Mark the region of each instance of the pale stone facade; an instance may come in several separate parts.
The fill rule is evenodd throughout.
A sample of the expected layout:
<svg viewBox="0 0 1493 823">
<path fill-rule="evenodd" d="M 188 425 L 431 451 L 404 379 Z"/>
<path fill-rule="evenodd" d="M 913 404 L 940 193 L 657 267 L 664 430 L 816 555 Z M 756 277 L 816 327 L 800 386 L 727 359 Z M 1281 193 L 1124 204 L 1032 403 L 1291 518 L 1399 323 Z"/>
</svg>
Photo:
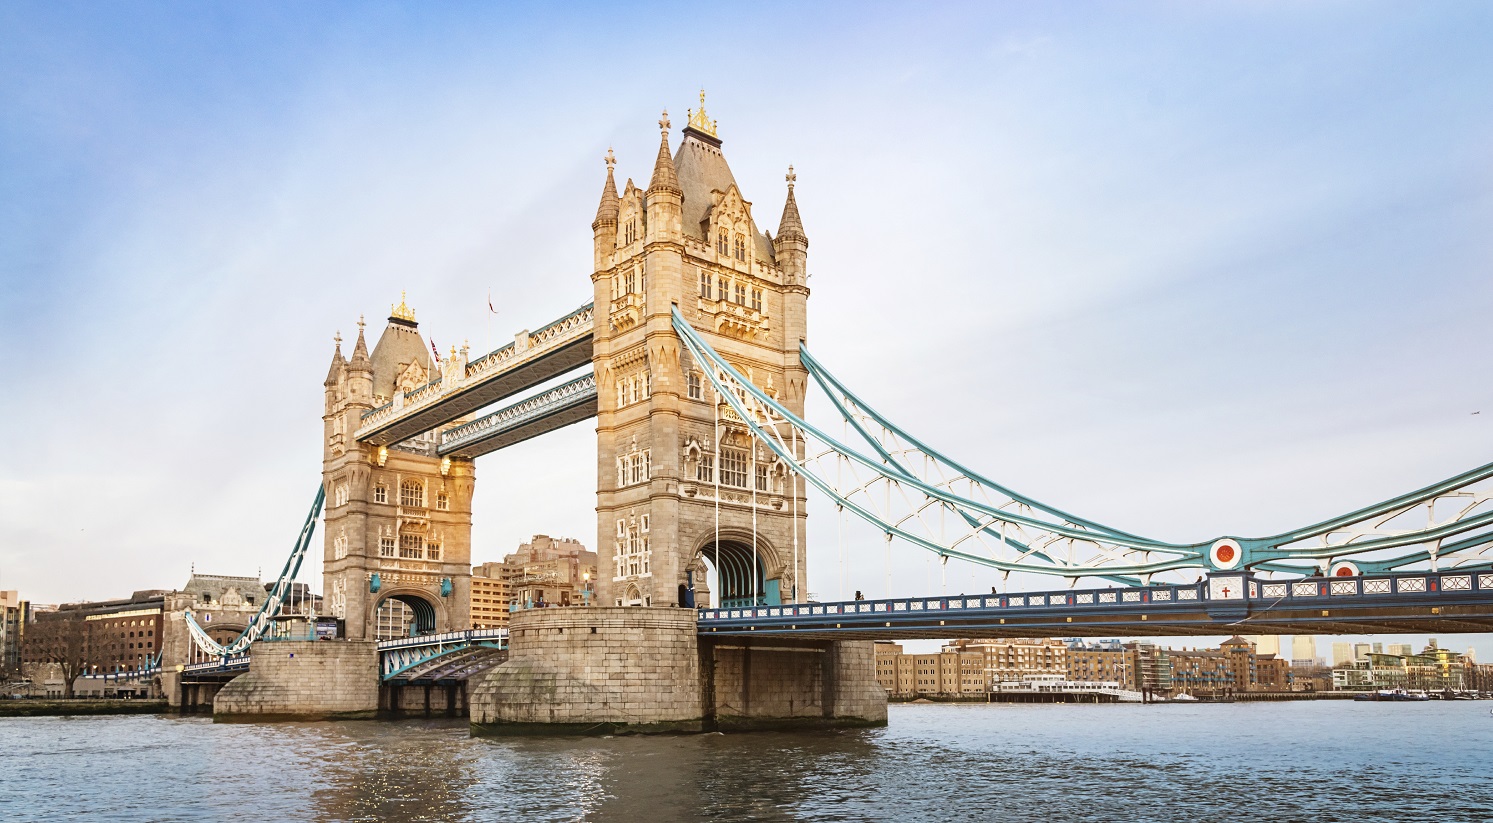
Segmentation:
<svg viewBox="0 0 1493 823">
<path fill-rule="evenodd" d="M 726 566 L 726 582 L 717 598 L 789 603 L 804 599 L 804 491 L 787 468 L 758 446 L 682 348 L 672 325 L 672 306 L 745 376 L 797 413 L 802 415 L 807 375 L 797 353 L 806 336 L 807 244 L 794 198 L 792 175 L 777 238 L 761 231 L 721 152 L 721 142 L 702 108 L 691 119 L 676 153 L 670 153 L 667 114 L 661 121 L 661 144 L 646 192 L 629 180 L 618 195 L 610 154 L 602 199 L 593 225 L 595 318 L 594 367 L 599 390 L 597 538 L 599 602 L 614 605 L 676 606 L 705 591 L 706 564 Z"/>
<path fill-rule="evenodd" d="M 376 716 L 379 697 L 378 655 L 375 642 L 369 641 L 320 642 L 315 641 L 255 642 L 250 648 L 250 671 L 228 682 L 213 698 L 214 719 L 249 719 L 296 718 L 361 719 Z"/>
<path fill-rule="evenodd" d="M 374 639 L 379 604 L 391 598 L 403 602 L 413 613 L 415 632 L 459 630 L 469 627 L 471 502 L 475 479 L 472 459 L 438 457 L 435 451 L 437 431 L 385 447 L 359 442 L 351 435 L 360 428 L 363 413 L 388 403 L 402 401 L 405 392 L 421 387 L 434 378 L 436 366 L 418 331 L 413 311 L 402 303 L 394 309 L 371 355 L 367 349 L 361 321 L 352 358 L 343 359 L 339 340 L 325 384 L 323 479 L 326 491 L 324 541 L 324 595 L 326 612 L 346 620 L 346 635 L 353 640 Z"/>
</svg>

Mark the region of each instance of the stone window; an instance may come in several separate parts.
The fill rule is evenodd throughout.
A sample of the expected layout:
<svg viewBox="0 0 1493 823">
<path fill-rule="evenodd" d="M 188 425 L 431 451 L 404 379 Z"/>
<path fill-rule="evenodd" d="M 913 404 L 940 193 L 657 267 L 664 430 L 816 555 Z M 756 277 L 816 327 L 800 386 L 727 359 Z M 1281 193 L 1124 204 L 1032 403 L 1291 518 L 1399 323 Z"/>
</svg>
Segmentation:
<svg viewBox="0 0 1493 823">
<path fill-rule="evenodd" d="M 745 305 L 747 301 L 746 298 L 746 288 L 745 284 L 739 282 L 735 284 L 735 302 L 740 305 Z"/>
<path fill-rule="evenodd" d="M 400 492 L 400 501 L 402 507 L 424 508 L 423 484 L 415 480 L 405 480 L 401 483 Z"/>
<path fill-rule="evenodd" d="M 747 488 L 747 476 L 748 456 L 746 450 L 726 448 L 721 450 L 721 485 L 743 488 Z"/>
<path fill-rule="evenodd" d="M 449 509 L 449 497 L 445 491 L 440 491 L 436 497 L 436 509 L 444 511 Z"/>
<path fill-rule="evenodd" d="M 717 284 L 716 299 L 719 301 L 724 301 L 728 299 L 729 293 L 729 283 L 725 277 L 717 278 Z"/>
<path fill-rule="evenodd" d="M 426 558 L 433 561 L 441 559 L 441 543 L 436 539 L 426 543 L 425 548 Z"/>
<path fill-rule="evenodd" d="M 714 483 L 714 454 L 701 453 L 696 468 L 696 478 L 699 482 L 708 483 Z"/>
<path fill-rule="evenodd" d="M 385 504 L 388 502 L 387 497 L 387 489 L 381 482 L 375 486 L 374 493 L 374 500 L 376 503 Z"/>
<path fill-rule="evenodd" d="M 712 280 L 712 276 L 708 273 L 702 270 L 699 275 L 699 283 L 700 297 L 704 299 L 711 299 L 713 293 Z"/>
<path fill-rule="evenodd" d="M 423 555 L 424 544 L 422 535 L 405 533 L 399 536 L 399 558 L 404 559 L 421 559 Z"/>
<path fill-rule="evenodd" d="M 726 231 L 723 229 L 717 231 L 716 250 L 718 254 L 724 255 L 728 254 L 728 240 Z"/>
<path fill-rule="evenodd" d="M 751 292 L 751 308 L 755 311 L 760 313 L 762 310 L 763 300 L 763 292 L 759 289 L 753 289 Z"/>
<path fill-rule="evenodd" d="M 703 390 L 701 378 L 699 372 L 693 369 L 689 369 L 686 374 L 687 394 L 690 399 L 699 400 L 703 400 Z"/>
<path fill-rule="evenodd" d="M 388 536 L 384 536 L 379 538 L 379 555 L 386 558 L 395 556 L 395 541 L 393 537 Z"/>
<path fill-rule="evenodd" d="M 734 255 L 737 260 L 745 261 L 745 242 L 741 235 L 737 235 L 734 239 Z"/>
<path fill-rule="evenodd" d="M 768 478 L 769 466 L 759 462 L 755 467 L 756 483 L 756 490 L 764 492 L 768 490 Z"/>
<path fill-rule="evenodd" d="M 634 242 L 638 239 L 637 222 L 635 217 L 629 219 L 624 226 L 624 244 L 630 244 Z"/>
<path fill-rule="evenodd" d="M 335 506 L 341 506 L 346 505 L 348 501 L 348 491 L 346 483 L 341 483 L 336 487 L 335 496 Z"/>
</svg>

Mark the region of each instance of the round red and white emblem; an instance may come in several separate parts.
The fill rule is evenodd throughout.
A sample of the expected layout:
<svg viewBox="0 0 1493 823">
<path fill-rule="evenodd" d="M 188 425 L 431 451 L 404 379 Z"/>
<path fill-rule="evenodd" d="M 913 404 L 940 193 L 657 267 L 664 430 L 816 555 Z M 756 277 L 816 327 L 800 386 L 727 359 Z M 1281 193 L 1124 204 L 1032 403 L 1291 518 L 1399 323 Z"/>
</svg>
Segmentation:
<svg viewBox="0 0 1493 823">
<path fill-rule="evenodd" d="M 1238 565 L 1242 557 L 1242 548 L 1235 540 L 1225 538 L 1215 542 L 1210 549 L 1209 556 L 1211 565 L 1219 569 L 1231 569 Z"/>
<path fill-rule="evenodd" d="M 1331 565 L 1330 572 L 1330 576 L 1335 577 L 1355 577 L 1360 575 L 1360 570 L 1355 564 L 1349 561 L 1340 561 Z"/>
</svg>

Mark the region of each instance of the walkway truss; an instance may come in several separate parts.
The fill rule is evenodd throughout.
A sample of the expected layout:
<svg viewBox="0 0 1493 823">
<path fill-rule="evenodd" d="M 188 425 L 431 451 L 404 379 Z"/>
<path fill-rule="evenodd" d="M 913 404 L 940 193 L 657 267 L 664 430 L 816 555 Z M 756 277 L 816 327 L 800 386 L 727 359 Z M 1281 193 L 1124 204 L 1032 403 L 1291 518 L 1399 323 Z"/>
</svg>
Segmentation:
<svg viewBox="0 0 1493 823">
<path fill-rule="evenodd" d="M 843 384 L 801 346 L 800 359 L 845 423 L 845 443 L 806 422 L 745 378 L 686 322 L 676 307 L 672 321 L 685 346 L 732 411 L 776 458 L 836 503 L 882 531 L 889 545 L 894 538 L 934 553 L 944 560 L 955 558 L 1003 571 L 1058 575 L 1075 585 L 1084 577 L 1143 586 L 1159 574 L 1182 580 L 1200 571 L 1250 570 L 1309 575 L 1319 566 L 1338 576 L 1426 569 L 1493 570 L 1493 463 L 1425 488 L 1300 529 L 1264 537 L 1226 537 L 1194 544 L 1168 543 L 1125 532 L 1057 509 L 988 479 L 934 449 L 885 418 Z"/>
</svg>

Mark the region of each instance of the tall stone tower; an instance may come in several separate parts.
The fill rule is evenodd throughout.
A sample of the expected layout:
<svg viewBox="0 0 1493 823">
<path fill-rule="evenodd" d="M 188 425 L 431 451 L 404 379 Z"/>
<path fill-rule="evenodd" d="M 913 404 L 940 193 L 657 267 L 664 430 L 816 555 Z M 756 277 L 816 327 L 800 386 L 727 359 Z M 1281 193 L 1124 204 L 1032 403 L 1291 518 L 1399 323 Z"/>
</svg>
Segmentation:
<svg viewBox="0 0 1493 823">
<path fill-rule="evenodd" d="M 766 449 L 758 447 L 682 346 L 672 326 L 671 309 L 676 305 L 691 325 L 752 382 L 801 416 L 807 376 L 797 352 L 806 335 L 807 245 L 793 192 L 794 176 L 789 167 L 787 197 L 777 237 L 760 231 L 724 157 L 715 122 L 706 117 L 703 92 L 699 111 L 692 111 L 677 151 L 670 153 L 668 113 L 660 120 L 661 144 L 646 191 L 629 180 L 619 196 L 609 151 L 605 186 L 594 224 L 595 370 L 599 392 L 598 437 L 598 600 L 603 605 L 673 606 L 708 602 L 707 568 L 717 570 L 715 597 L 722 605 L 803 601 L 806 596 L 804 550 L 805 504 L 801 482 Z"/>
<path fill-rule="evenodd" d="M 324 542 L 324 599 L 327 612 L 345 620 L 349 639 L 374 640 L 378 606 L 390 598 L 405 603 L 414 615 L 412 632 L 425 633 L 468 628 L 470 617 L 470 538 L 474 467 L 472 460 L 437 456 L 435 431 L 384 448 L 354 440 L 363 414 L 431 381 L 436 366 L 419 333 L 414 312 L 402 300 L 393 310 L 371 356 L 365 344 L 362 319 L 352 357 L 344 360 L 339 340 L 325 384 L 323 481 L 326 491 Z"/>
</svg>

